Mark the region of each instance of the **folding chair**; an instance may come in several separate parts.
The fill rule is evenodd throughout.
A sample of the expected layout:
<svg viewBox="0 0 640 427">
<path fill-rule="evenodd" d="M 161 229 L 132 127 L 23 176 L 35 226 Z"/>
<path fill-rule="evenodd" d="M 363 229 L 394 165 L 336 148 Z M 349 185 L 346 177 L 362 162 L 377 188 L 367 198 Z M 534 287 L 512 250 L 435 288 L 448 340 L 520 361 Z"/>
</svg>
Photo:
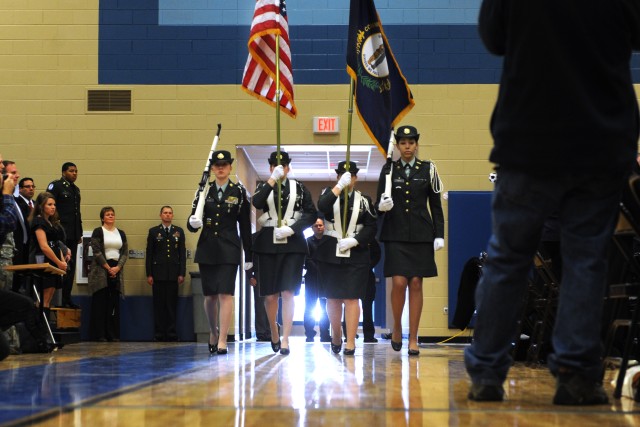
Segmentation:
<svg viewBox="0 0 640 427">
<path fill-rule="evenodd" d="M 526 352 L 526 365 L 531 366 L 536 366 L 544 363 L 543 350 L 551 347 L 549 340 L 555 319 L 558 297 L 559 282 L 552 268 L 550 260 L 544 258 L 538 250 L 534 256 L 534 273 L 529 281 L 528 293 L 525 303 L 521 326 L 521 331 L 530 331 L 530 337 L 529 346 Z"/>
<path fill-rule="evenodd" d="M 630 283 L 618 283 L 610 284 L 608 288 L 608 300 L 612 301 L 614 306 L 614 313 L 620 309 L 620 300 L 635 301 L 635 308 L 631 310 L 631 318 L 616 318 L 611 320 L 605 343 L 605 355 L 610 355 L 618 328 L 628 328 L 621 357 L 619 371 L 614 394 L 615 399 L 621 397 L 624 379 L 628 366 L 634 341 L 638 334 L 640 318 L 640 311 L 638 304 L 640 293 L 640 283 L 632 282 Z M 632 236 L 636 238 L 640 237 L 640 188 L 640 175 L 631 175 L 620 206 L 620 218 L 613 237 L 614 245 L 636 277 L 640 277 L 640 264 L 624 241 L 625 237 Z M 611 362 L 611 357 L 605 357 L 605 365 Z"/>
</svg>

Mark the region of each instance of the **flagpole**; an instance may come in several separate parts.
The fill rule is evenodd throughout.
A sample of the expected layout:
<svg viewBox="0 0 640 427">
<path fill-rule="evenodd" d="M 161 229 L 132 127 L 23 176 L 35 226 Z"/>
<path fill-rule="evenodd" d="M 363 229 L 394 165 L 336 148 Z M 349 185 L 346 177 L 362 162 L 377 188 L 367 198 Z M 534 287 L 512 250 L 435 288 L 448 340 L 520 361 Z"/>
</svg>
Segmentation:
<svg viewBox="0 0 640 427">
<path fill-rule="evenodd" d="M 275 60 L 276 64 L 276 119 L 276 137 L 277 141 L 276 148 L 276 166 L 281 166 L 280 128 L 280 102 L 281 98 L 280 75 L 279 64 L 280 66 L 280 35 L 276 33 L 276 56 Z M 282 197 L 281 178 L 277 182 L 277 223 L 278 227 L 282 227 Z M 278 14 L 277 18 L 278 26 L 279 24 L 280 15 Z"/>
<path fill-rule="evenodd" d="M 349 173 L 350 165 L 350 156 L 351 134 L 352 127 L 353 105 L 355 85 L 354 86 L 354 81 L 351 77 L 350 82 L 350 88 L 348 114 L 347 142 L 345 170 Z M 347 228 L 348 201 L 349 185 L 344 188 L 345 203 L 344 206 L 344 211 L 342 225 L 343 230 L 342 231 L 343 238 L 346 238 Z M 353 213 L 355 215 L 355 205 Z"/>
</svg>

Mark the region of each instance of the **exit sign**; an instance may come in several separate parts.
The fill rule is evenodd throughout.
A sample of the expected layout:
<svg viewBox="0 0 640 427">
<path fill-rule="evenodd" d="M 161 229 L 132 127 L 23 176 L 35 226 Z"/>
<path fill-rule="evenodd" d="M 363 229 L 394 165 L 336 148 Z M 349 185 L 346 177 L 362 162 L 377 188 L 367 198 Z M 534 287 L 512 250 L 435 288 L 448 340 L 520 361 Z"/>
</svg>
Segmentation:
<svg viewBox="0 0 640 427">
<path fill-rule="evenodd" d="M 313 132 L 316 134 L 335 134 L 339 133 L 339 117 L 313 117 Z"/>
</svg>

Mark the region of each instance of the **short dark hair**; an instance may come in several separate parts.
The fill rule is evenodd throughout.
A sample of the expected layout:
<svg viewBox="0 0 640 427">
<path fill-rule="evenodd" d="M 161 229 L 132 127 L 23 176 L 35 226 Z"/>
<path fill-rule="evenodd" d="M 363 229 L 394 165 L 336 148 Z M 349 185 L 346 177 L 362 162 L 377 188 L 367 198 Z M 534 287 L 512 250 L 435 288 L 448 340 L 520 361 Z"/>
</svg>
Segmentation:
<svg viewBox="0 0 640 427">
<path fill-rule="evenodd" d="M 115 210 L 113 207 L 109 206 L 104 206 L 100 211 L 100 218 L 102 223 L 104 223 L 104 217 L 106 213 L 106 212 L 111 211 L 115 214 Z"/>
<path fill-rule="evenodd" d="M 161 207 L 160 212 L 161 214 L 162 212 L 165 208 L 171 209 L 172 213 L 173 212 L 173 208 L 172 207 L 168 205 L 165 205 Z"/>
<path fill-rule="evenodd" d="M 5 167 L 9 166 L 10 165 L 15 164 L 15 162 L 10 160 L 3 160 L 2 162 Z"/>
<path fill-rule="evenodd" d="M 24 182 L 26 181 L 30 181 L 34 182 L 35 181 L 31 178 L 29 177 L 25 177 L 19 180 L 19 188 L 23 188 L 24 186 Z"/>
<path fill-rule="evenodd" d="M 61 171 L 63 172 L 67 171 L 70 167 L 78 167 L 72 162 L 67 162 L 63 163 Z"/>
</svg>

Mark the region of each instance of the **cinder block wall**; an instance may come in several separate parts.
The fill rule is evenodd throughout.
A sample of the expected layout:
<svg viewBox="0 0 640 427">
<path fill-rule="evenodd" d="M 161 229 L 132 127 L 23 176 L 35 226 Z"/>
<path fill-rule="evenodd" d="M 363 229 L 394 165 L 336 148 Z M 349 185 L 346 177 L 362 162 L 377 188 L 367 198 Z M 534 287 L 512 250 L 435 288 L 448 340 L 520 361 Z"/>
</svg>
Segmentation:
<svg viewBox="0 0 640 427">
<path fill-rule="evenodd" d="M 184 227 L 199 178 L 218 122 L 224 125 L 219 147 L 234 152 L 237 145 L 275 144 L 274 110 L 244 93 L 238 85 L 246 51 L 229 53 L 222 44 L 222 57 L 231 56 L 210 66 L 228 70 L 229 78 L 213 69 L 208 78 L 221 80 L 207 83 L 116 83 L 100 75 L 114 77 L 103 69 L 126 58 L 106 56 L 100 59 L 100 35 L 111 18 L 120 16 L 104 7 L 116 8 L 114 1 L 82 0 L 36 0 L 28 2 L 13 0 L 0 5 L 0 153 L 17 163 L 22 176 L 34 177 L 39 192 L 51 181 L 59 177 L 62 163 L 70 160 L 78 164 L 85 231 L 99 226 L 99 209 L 105 205 L 115 206 L 118 226 L 127 232 L 130 248 L 144 250 L 147 229 L 157 223 L 159 207 L 167 203 L 174 207 L 176 223 Z M 465 77 L 449 83 L 445 78 L 456 73 L 455 57 L 437 53 L 441 49 L 472 50 L 465 64 L 476 62 L 475 70 L 480 72 L 484 66 L 477 53 L 477 37 L 449 39 L 453 30 L 433 26 L 430 39 L 410 27 L 402 28 L 402 20 L 421 14 L 436 22 L 437 11 L 424 9 L 417 0 L 391 9 L 396 2 L 376 2 L 393 24 L 386 32 L 412 89 L 416 105 L 404 122 L 418 126 L 421 132 L 420 157 L 436 161 L 447 190 L 490 190 L 488 154 L 491 146 L 488 123 L 497 88 L 496 84 L 464 83 Z M 300 116 L 295 120 L 282 117 L 282 142 L 301 144 L 345 144 L 349 85 L 344 66 L 344 42 L 335 40 L 330 28 L 292 26 L 292 43 L 300 48 L 300 63 L 326 64 L 325 83 L 316 81 L 318 73 L 301 68 L 295 97 Z M 450 335 L 442 309 L 447 303 L 447 249 L 437 253 L 440 277 L 427 280 L 420 336 Z M 132 89 L 132 113 L 87 113 L 87 91 L 91 89 Z M 127 292 L 133 295 L 150 295 L 144 272 L 144 260 L 131 259 L 126 266 Z M 337 115 L 345 125 L 341 135 L 319 137 L 312 134 L 312 117 L 316 115 Z M 157 8 L 159 1 L 131 1 L 138 9 L 118 25 L 125 27 L 135 24 L 146 8 Z M 142 64 L 128 76 L 157 75 L 148 66 L 163 53 L 157 52 L 147 58 L 133 57 L 128 60 Z M 230 37 L 229 43 L 244 49 L 250 19 Z M 313 20 L 318 11 L 304 11 L 311 3 L 289 0 L 290 22 L 295 8 Z M 354 114 L 352 139 L 358 144 L 371 144 Z M 439 60 L 448 63 L 438 74 L 423 66 L 426 60 L 432 68 Z M 253 171 L 243 170 L 238 175 L 247 184 L 255 180 Z M 194 251 L 197 235 L 188 234 L 187 247 Z M 343 2 L 329 1 L 326 6 L 344 9 Z M 409 33 L 397 44 L 391 34 Z M 232 14 L 237 25 L 247 12 Z M 87 294 L 85 285 L 74 288 L 77 294 Z M 190 294 L 189 283 L 180 292 Z M 196 39 L 183 45 L 196 46 Z M 429 83 L 429 74 L 438 76 Z M 134 46 L 121 41 L 120 46 Z"/>
</svg>

